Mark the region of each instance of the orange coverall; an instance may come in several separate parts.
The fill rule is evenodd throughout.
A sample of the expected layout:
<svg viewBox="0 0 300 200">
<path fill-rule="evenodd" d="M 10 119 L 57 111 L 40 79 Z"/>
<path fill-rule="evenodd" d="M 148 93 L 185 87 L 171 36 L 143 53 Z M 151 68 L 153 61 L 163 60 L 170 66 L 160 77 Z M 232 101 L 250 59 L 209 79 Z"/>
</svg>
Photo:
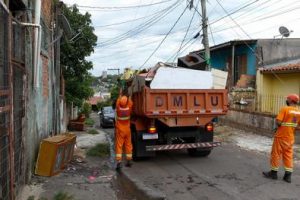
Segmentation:
<svg viewBox="0 0 300 200">
<path fill-rule="evenodd" d="M 116 159 L 119 163 L 122 159 L 123 148 L 123 144 L 125 147 L 125 151 L 127 161 L 132 159 L 132 146 L 131 139 L 130 120 L 130 116 L 132 109 L 133 102 L 129 99 L 126 107 L 122 108 L 120 104 L 120 99 L 119 97 L 116 103 L 116 112 L 115 133 L 115 145 Z"/>
<path fill-rule="evenodd" d="M 281 124 L 276 131 L 273 143 L 271 155 L 271 170 L 278 171 L 280 164 L 281 158 L 282 158 L 285 171 L 292 172 L 293 170 L 293 151 L 294 137 L 295 129 L 300 123 L 300 110 L 295 107 L 289 106 L 284 106 L 279 113 L 276 118 L 278 122 L 281 122 Z"/>
</svg>

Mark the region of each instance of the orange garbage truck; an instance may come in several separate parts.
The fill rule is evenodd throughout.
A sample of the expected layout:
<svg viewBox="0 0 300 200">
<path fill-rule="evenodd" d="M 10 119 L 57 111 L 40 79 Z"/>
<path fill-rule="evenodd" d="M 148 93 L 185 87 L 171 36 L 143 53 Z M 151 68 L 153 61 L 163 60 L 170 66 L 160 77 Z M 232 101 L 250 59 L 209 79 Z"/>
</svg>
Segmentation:
<svg viewBox="0 0 300 200">
<path fill-rule="evenodd" d="M 214 140 L 214 136 L 213 119 L 226 114 L 228 109 L 228 97 L 226 89 L 215 89 L 213 78 L 210 72 L 197 70 L 183 69 L 165 66 L 160 64 L 149 71 L 145 73 L 137 74 L 128 84 L 128 92 L 131 94 L 133 103 L 133 113 L 131 119 L 131 129 L 133 149 L 133 160 L 145 157 L 154 157 L 157 151 L 163 151 L 179 149 L 186 149 L 191 156 L 208 156 L 214 147 L 219 146 L 220 142 Z"/>
</svg>

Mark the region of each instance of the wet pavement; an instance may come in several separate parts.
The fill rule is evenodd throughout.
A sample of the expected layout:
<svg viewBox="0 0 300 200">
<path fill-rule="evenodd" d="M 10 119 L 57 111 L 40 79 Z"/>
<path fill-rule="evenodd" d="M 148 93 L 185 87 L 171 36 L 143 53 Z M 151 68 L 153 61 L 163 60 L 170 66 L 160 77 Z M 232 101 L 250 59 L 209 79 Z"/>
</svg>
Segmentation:
<svg viewBox="0 0 300 200">
<path fill-rule="evenodd" d="M 208 158 L 197 158 L 191 157 L 184 151 L 159 152 L 155 158 L 153 158 L 134 163 L 133 168 L 123 168 L 121 174 L 116 173 L 114 169 L 113 146 L 113 128 L 101 129 L 97 121 L 98 116 L 94 113 L 92 116 L 96 122 L 94 127 L 99 131 L 99 135 L 90 135 L 84 132 L 78 133 L 78 150 L 74 159 L 66 168 L 63 172 L 51 178 L 34 176 L 31 185 L 27 186 L 27 192 L 21 199 L 27 200 L 29 196 L 44 197 L 50 200 L 57 192 L 62 191 L 67 192 L 77 200 L 86 199 L 86 200 L 111 199 L 122 200 L 145 199 L 145 198 L 138 189 L 152 190 L 152 193 L 163 194 L 167 199 L 178 200 L 184 199 L 188 200 L 203 199 L 299 199 L 300 193 L 300 180 L 299 145 L 295 149 L 296 154 L 295 171 L 292 184 L 287 184 L 281 180 L 274 181 L 263 178 L 261 174 L 263 170 L 268 170 L 269 153 L 272 145 L 272 139 L 267 137 L 261 136 L 224 126 L 217 126 L 215 130 L 217 139 L 223 141 L 222 146 L 214 149 Z M 111 155 L 103 158 L 85 156 L 86 149 L 98 142 L 110 143 Z M 283 176 L 282 170 L 279 175 L 280 180 Z M 133 185 L 138 184 L 138 188 Z"/>
<path fill-rule="evenodd" d="M 186 199 L 192 200 L 197 199 L 295 199 L 299 199 L 300 195 L 300 177 L 299 146 L 295 146 L 295 171 L 293 174 L 293 183 L 289 184 L 281 180 L 283 176 L 282 168 L 277 181 L 266 179 L 262 176 L 262 171 L 269 170 L 269 154 L 272 143 L 272 139 L 267 137 L 261 136 L 224 126 L 216 127 L 216 138 L 223 141 L 222 146 L 214 149 L 208 158 L 197 158 L 191 157 L 184 151 L 161 152 L 154 158 L 134 163 L 133 167 L 129 169 L 125 167 L 123 170 L 128 176 L 141 181 L 144 185 L 164 194 L 167 199 L 177 200 Z M 113 129 L 105 129 L 106 132 L 112 134 Z"/>
</svg>

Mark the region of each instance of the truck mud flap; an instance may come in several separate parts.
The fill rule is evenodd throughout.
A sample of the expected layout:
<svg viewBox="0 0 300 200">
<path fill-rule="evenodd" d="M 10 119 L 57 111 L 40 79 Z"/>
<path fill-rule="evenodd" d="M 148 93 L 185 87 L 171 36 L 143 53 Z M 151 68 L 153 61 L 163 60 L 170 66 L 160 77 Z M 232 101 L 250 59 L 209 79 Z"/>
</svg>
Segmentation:
<svg viewBox="0 0 300 200">
<path fill-rule="evenodd" d="M 184 149 L 201 148 L 211 148 L 216 147 L 221 145 L 221 142 L 200 142 L 198 143 L 190 143 L 176 144 L 164 145 L 160 145 L 146 146 L 146 151 L 160 151 L 169 150 Z"/>
</svg>

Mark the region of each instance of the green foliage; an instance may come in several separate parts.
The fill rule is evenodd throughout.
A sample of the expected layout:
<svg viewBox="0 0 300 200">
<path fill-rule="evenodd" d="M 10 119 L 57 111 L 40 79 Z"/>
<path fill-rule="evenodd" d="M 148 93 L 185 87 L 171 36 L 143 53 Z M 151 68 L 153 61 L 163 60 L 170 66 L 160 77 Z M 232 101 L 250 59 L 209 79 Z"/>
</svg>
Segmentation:
<svg viewBox="0 0 300 200">
<path fill-rule="evenodd" d="M 102 109 L 100 108 L 107 106 L 111 106 L 111 101 L 109 100 L 107 101 L 98 102 L 97 105 L 98 109 Z"/>
<path fill-rule="evenodd" d="M 94 120 L 90 118 L 86 118 L 85 120 L 85 124 L 89 126 L 93 126 L 95 122 Z"/>
<path fill-rule="evenodd" d="M 65 79 L 66 87 L 66 99 L 68 103 L 73 102 L 76 106 L 80 106 L 84 100 L 92 96 L 93 95 L 93 91 L 90 87 L 94 80 L 91 75 L 88 71 L 93 68 L 93 63 L 84 59 L 93 52 L 96 45 L 97 37 L 94 33 L 94 28 L 92 27 L 91 16 L 89 13 L 81 14 L 76 6 L 73 6 L 69 8 L 64 5 L 62 9 L 63 13 L 68 20 L 74 32 L 77 36 L 70 41 L 66 38 L 61 45 L 61 63 L 64 67 L 63 68 L 63 74 Z"/>
<path fill-rule="evenodd" d="M 91 105 L 89 103 L 85 102 L 82 106 L 80 112 L 80 113 L 85 115 L 86 118 L 88 118 L 90 114 L 92 109 L 91 110 Z"/>
<path fill-rule="evenodd" d="M 117 100 L 117 99 L 119 95 L 119 89 L 118 85 L 114 85 L 111 89 L 110 91 L 111 95 L 111 100 L 113 101 Z"/>
<path fill-rule="evenodd" d="M 29 196 L 27 200 L 34 200 L 35 198 L 33 195 L 31 196 Z"/>
<path fill-rule="evenodd" d="M 95 129 L 89 129 L 87 133 L 90 134 L 95 135 L 100 133 Z"/>
<path fill-rule="evenodd" d="M 54 200 L 74 200 L 73 196 L 68 194 L 69 193 L 63 192 L 59 192 L 54 196 Z"/>
<path fill-rule="evenodd" d="M 94 147 L 90 148 L 87 152 L 87 155 L 90 156 L 95 156 L 104 157 L 109 155 L 110 151 L 109 144 L 105 143 L 100 143 L 98 144 Z"/>
</svg>

